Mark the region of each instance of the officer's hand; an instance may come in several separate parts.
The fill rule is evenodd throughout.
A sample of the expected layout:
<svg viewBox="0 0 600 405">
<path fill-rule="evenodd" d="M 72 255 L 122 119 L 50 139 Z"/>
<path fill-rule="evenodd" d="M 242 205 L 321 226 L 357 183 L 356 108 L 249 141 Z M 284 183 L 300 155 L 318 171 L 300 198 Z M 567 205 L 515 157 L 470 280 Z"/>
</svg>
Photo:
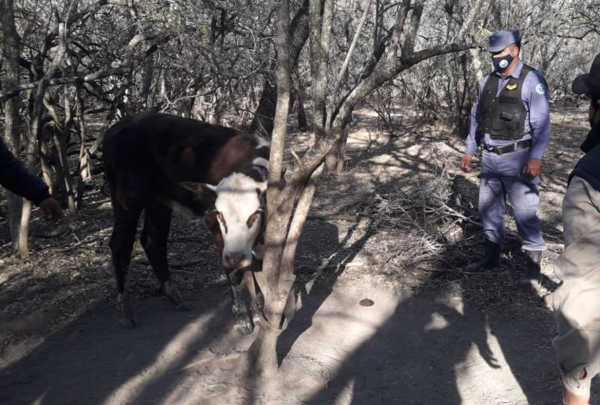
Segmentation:
<svg viewBox="0 0 600 405">
<path fill-rule="evenodd" d="M 464 172 L 469 172 L 472 170 L 471 166 L 471 162 L 473 155 L 467 154 L 465 154 L 461 161 L 460 166 L 461 170 Z"/>
<path fill-rule="evenodd" d="M 49 197 L 38 204 L 39 207 L 42 211 L 47 221 L 48 220 L 57 221 L 63 217 L 63 213 L 59 203 L 53 198 Z"/>
<path fill-rule="evenodd" d="M 540 159 L 530 158 L 527 162 L 523 169 L 523 174 L 525 175 L 526 179 L 530 180 L 540 175 L 541 169 L 541 161 Z"/>
</svg>

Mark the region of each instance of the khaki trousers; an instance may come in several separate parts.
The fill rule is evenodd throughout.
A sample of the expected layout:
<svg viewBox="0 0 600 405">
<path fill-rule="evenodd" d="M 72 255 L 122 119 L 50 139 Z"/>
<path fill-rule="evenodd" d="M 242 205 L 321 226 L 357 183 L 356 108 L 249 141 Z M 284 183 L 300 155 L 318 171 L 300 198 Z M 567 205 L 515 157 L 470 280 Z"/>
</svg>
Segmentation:
<svg viewBox="0 0 600 405">
<path fill-rule="evenodd" d="M 553 294 L 554 311 L 558 334 L 553 342 L 565 388 L 576 394 L 589 394 L 591 379 L 600 372 L 600 193 L 586 181 L 575 175 L 569 186 L 563 201 L 563 220 L 565 249 L 555 263 L 555 275 L 564 282 Z M 583 368 L 587 371 L 584 378 L 578 379 Z"/>
</svg>

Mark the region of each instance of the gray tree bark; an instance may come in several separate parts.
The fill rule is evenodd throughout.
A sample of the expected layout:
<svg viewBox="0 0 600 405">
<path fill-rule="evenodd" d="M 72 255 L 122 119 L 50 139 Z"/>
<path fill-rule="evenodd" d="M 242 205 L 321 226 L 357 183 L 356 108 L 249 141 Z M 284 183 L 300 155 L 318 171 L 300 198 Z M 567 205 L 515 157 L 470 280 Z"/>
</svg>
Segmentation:
<svg viewBox="0 0 600 405">
<path fill-rule="evenodd" d="M 268 135 L 272 134 L 274 123 L 274 119 L 278 94 L 277 84 L 273 82 L 272 78 L 267 76 L 263 88 L 257 109 L 248 131 L 251 133 L 262 133 Z M 309 0 L 304 0 L 302 7 L 299 9 L 289 27 L 290 33 L 290 49 L 289 54 L 290 62 L 290 66 L 292 70 L 297 66 L 301 51 L 308 38 L 309 27 L 308 18 L 308 10 Z"/>
<path fill-rule="evenodd" d="M 3 36 L 3 46 L 6 72 L 3 85 L 5 92 L 11 92 L 18 87 L 19 81 L 19 71 L 20 39 L 15 24 L 13 0 L 0 0 L 0 22 L 2 26 Z M 18 154 L 20 147 L 20 138 L 19 129 L 20 125 L 19 104 L 19 99 L 15 97 L 4 100 L 5 120 L 5 124 L 4 141 L 8 147 L 14 154 Z M 7 196 L 9 211 L 9 224 L 13 249 L 19 251 L 20 222 L 23 205 L 23 198 L 8 191 Z"/>
<path fill-rule="evenodd" d="M 288 245 L 288 226 L 293 207 L 294 198 L 286 198 L 286 185 L 282 193 L 278 186 L 282 179 L 283 157 L 291 87 L 290 69 L 289 0 L 279 0 L 277 7 L 277 35 L 276 40 L 277 50 L 277 100 L 269 164 L 269 186 L 267 192 L 267 219 L 265 241 L 266 249 L 263 262 L 263 270 L 257 280 L 264 297 L 264 308 L 257 337 L 249 350 L 250 359 L 255 368 L 256 374 L 260 377 L 272 376 L 277 370 L 276 342 L 283 323 L 283 312 L 295 278 L 293 270 L 293 253 L 291 259 L 285 252 Z"/>
</svg>

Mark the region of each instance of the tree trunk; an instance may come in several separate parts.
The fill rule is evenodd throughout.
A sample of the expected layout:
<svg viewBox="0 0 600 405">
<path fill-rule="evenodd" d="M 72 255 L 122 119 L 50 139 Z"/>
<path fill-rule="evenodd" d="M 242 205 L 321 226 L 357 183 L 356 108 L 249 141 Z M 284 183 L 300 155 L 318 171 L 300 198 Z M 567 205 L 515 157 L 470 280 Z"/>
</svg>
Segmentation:
<svg viewBox="0 0 600 405">
<path fill-rule="evenodd" d="M 154 56 L 149 54 L 146 58 L 143 65 L 142 86 L 140 92 L 140 101 L 142 109 L 145 110 L 149 108 L 148 101 L 148 97 L 150 93 L 151 86 L 153 82 L 154 78 Z"/>
<path fill-rule="evenodd" d="M 54 142 L 56 150 L 56 160 L 55 165 L 59 187 L 61 191 L 61 200 L 66 201 L 69 211 L 75 212 L 76 208 L 76 197 L 73 183 L 73 179 L 71 175 L 66 148 L 67 141 L 65 133 L 57 128 L 54 131 Z"/>
<path fill-rule="evenodd" d="M 254 133 L 261 132 L 268 136 L 273 132 L 273 121 L 275 114 L 275 105 L 277 101 L 278 93 L 277 86 L 270 77 L 266 77 L 265 81 L 257 109 L 253 120 L 248 130 L 249 133 Z M 290 68 L 293 69 L 297 66 L 301 50 L 308 39 L 309 27 L 308 15 L 309 5 L 309 0 L 304 0 L 303 4 L 294 17 L 289 29 L 291 38 L 289 54 L 290 62 Z"/>
<path fill-rule="evenodd" d="M 328 176 L 331 174 L 341 174 L 343 171 L 343 167 L 345 159 L 346 147 L 347 140 L 350 129 L 350 125 L 345 124 L 341 131 L 341 135 L 335 142 L 331 150 L 328 154 L 325 159 L 324 167 L 323 176 Z"/>
<path fill-rule="evenodd" d="M 473 106 L 472 97 L 472 90 L 470 84 L 470 80 L 467 61 L 467 54 L 463 54 L 458 57 L 459 63 L 457 86 L 457 99 L 456 103 L 457 111 L 457 127 L 459 134 L 468 134 L 470 127 L 472 104 Z"/>
<path fill-rule="evenodd" d="M 60 196 L 60 200 L 67 203 L 68 209 L 73 213 L 76 209 L 76 199 L 72 176 L 70 170 L 66 148 L 68 141 L 70 130 L 73 122 L 70 113 L 71 109 L 68 101 L 68 97 L 65 96 L 65 115 L 64 120 L 62 119 L 47 93 L 44 90 L 43 102 L 47 109 L 50 113 L 54 122 L 50 131 L 52 132 L 53 156 L 52 162 L 55 170 L 56 190 Z M 31 121 L 34 122 L 39 118 L 35 117 Z"/>
<path fill-rule="evenodd" d="M 2 26 L 3 34 L 3 42 L 5 66 L 4 90 L 8 93 L 17 88 L 19 84 L 19 72 L 20 38 L 17 32 L 15 24 L 13 5 L 13 0 L 0 0 L 0 22 Z M 20 148 L 20 141 L 19 128 L 20 124 L 19 107 L 19 97 L 8 97 L 4 103 L 5 117 L 5 127 L 4 140 L 10 150 L 17 156 Z M 23 198 L 8 191 L 7 196 L 9 211 L 9 224 L 13 249 L 19 251 L 20 222 L 23 205 Z"/>
<path fill-rule="evenodd" d="M 277 96 L 277 89 L 270 77 L 266 77 L 265 81 L 257 109 L 256 109 L 254 117 L 248 130 L 248 132 L 252 134 L 259 133 L 268 136 L 273 132 L 273 118 L 275 115 L 275 107 Z"/>
<path fill-rule="evenodd" d="M 264 297 L 264 316 L 259 325 L 259 332 L 249 351 L 251 363 L 259 380 L 274 374 L 277 370 L 276 342 L 282 326 L 285 307 L 295 279 L 293 271 L 293 257 L 285 257 L 288 225 L 294 205 L 294 198 L 283 198 L 288 194 L 281 194 L 279 188 L 272 186 L 279 184 L 282 179 L 283 156 L 291 88 L 290 70 L 289 15 L 289 0 L 279 0 L 277 7 L 277 32 L 276 43 L 278 51 L 277 82 L 278 93 L 270 156 L 269 181 L 271 185 L 267 191 L 267 219 L 265 241 L 266 250 L 263 262 L 263 270 L 257 280 Z M 291 187 L 298 186 L 294 183 Z"/>
<path fill-rule="evenodd" d="M 264 326 L 259 326 L 256 338 L 248 350 L 248 355 L 253 366 L 252 369 L 253 377 L 257 378 L 258 385 L 261 385 L 267 377 L 271 377 L 278 370 L 278 363 L 277 354 L 275 349 L 277 344 L 278 337 L 277 333 L 273 333 Z"/>
<path fill-rule="evenodd" d="M 297 111 L 298 129 L 301 131 L 308 131 L 308 122 L 305 109 L 304 104 L 305 99 L 304 90 L 301 83 L 299 78 L 298 83 L 297 100 Z"/>
<path fill-rule="evenodd" d="M 328 94 L 328 77 L 333 76 L 330 71 L 329 56 L 334 8 L 334 0 L 311 0 L 310 5 L 310 52 L 314 114 L 314 129 L 316 144 L 301 158 L 296 156 L 297 163 L 284 182 L 282 175 L 284 138 L 289 104 L 289 79 L 290 63 L 285 40 L 288 32 L 283 23 L 287 15 L 288 0 L 280 0 L 278 8 L 278 26 L 277 43 L 278 55 L 277 88 L 278 95 L 271 148 L 269 175 L 269 186 L 267 192 L 267 218 L 265 240 L 266 249 L 263 264 L 263 271 L 255 273 L 256 280 L 264 297 L 264 309 L 257 323 L 259 332 L 248 353 L 258 377 L 273 375 L 277 369 L 275 346 L 279 334 L 284 330 L 294 311 L 294 296 L 290 295 L 295 281 L 293 266 L 297 246 L 313 197 L 319 175 L 319 168 L 336 143 L 340 144 L 337 153 L 343 151 L 341 141 L 345 139 L 344 130 L 349 127 L 354 106 L 384 83 L 392 79 L 402 71 L 432 56 L 467 49 L 473 45 L 453 43 L 414 52 L 414 44 L 425 0 L 419 0 L 414 4 L 410 0 L 406 0 L 399 12 L 391 42 L 396 51 L 402 50 L 402 57 L 398 58 L 398 52 L 390 52 L 384 62 L 376 67 L 371 74 L 344 95 Z M 340 71 L 335 88 L 341 91 L 342 86 L 337 84 L 344 78 L 345 72 Z M 413 13 L 410 17 L 410 27 L 403 27 L 408 11 Z M 337 170 L 341 164 L 338 158 L 332 168 Z M 328 98 L 342 101 L 327 104 Z M 406 31 L 406 38 L 401 39 Z"/>
<path fill-rule="evenodd" d="M 338 95 L 346 75 L 351 57 L 355 49 L 368 16 L 370 7 L 372 0 L 368 0 L 351 44 L 350 45 L 341 69 L 336 79 L 331 96 L 329 98 L 329 106 L 327 116 L 326 127 L 330 129 L 335 111 L 335 108 L 338 101 Z M 348 126 L 351 120 L 351 114 L 343 123 L 341 129 L 341 137 L 337 139 L 331 151 L 325 161 L 325 175 L 341 172 L 345 158 L 347 136 L 349 130 Z"/>
<path fill-rule="evenodd" d="M 76 209 L 80 209 L 83 200 L 84 186 L 84 182 L 90 180 L 92 175 L 91 170 L 91 156 L 86 146 L 87 135 L 85 121 L 85 106 L 83 98 L 81 94 L 81 90 L 80 86 L 77 86 L 76 91 L 76 110 L 77 122 L 80 146 L 79 161 L 76 180 Z"/>
</svg>

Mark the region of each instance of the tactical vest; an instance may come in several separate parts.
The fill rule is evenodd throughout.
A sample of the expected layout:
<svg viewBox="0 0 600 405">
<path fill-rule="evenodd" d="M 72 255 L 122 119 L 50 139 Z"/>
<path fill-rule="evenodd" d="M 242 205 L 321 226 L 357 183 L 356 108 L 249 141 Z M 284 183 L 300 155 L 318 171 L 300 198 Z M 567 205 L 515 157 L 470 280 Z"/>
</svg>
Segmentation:
<svg viewBox="0 0 600 405">
<path fill-rule="evenodd" d="M 496 96 L 498 89 L 499 77 L 494 74 L 490 74 L 480 98 L 480 104 L 481 118 L 479 122 L 479 129 L 490 135 L 491 139 L 506 140 L 517 140 L 522 138 L 524 134 L 525 122 L 528 113 L 522 101 L 522 93 L 523 83 L 528 73 L 534 69 L 524 64 L 521 70 L 519 78 L 510 77 L 498 96 Z"/>
</svg>

